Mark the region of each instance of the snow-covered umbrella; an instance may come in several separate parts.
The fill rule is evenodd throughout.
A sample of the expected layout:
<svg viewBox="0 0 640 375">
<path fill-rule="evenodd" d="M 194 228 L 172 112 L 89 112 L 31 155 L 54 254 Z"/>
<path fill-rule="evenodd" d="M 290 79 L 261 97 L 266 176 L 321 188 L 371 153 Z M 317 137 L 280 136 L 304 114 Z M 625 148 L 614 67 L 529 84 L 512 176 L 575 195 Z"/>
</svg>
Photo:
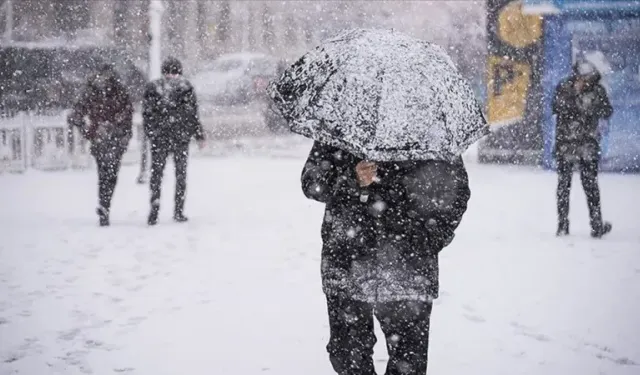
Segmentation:
<svg viewBox="0 0 640 375">
<path fill-rule="evenodd" d="M 448 54 L 438 45 L 413 38 L 396 31 L 355 29 L 345 32 L 327 41 L 304 55 L 284 72 L 280 78 L 269 85 L 268 92 L 276 107 L 288 122 L 292 131 L 317 141 L 337 147 L 370 161 L 450 160 L 461 154 L 473 143 L 487 134 L 489 130 L 480 107 L 468 82 L 460 75 Z"/>
</svg>

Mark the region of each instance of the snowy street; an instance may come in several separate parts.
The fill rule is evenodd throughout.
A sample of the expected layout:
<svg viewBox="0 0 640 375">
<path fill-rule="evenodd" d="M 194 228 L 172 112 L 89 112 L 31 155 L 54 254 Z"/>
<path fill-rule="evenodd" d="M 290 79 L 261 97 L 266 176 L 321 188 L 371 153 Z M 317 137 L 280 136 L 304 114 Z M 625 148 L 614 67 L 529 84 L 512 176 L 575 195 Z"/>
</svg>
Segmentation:
<svg viewBox="0 0 640 375">
<path fill-rule="evenodd" d="M 332 374 L 325 348 L 329 334 L 325 303 L 320 284 L 320 228 L 323 206 L 303 198 L 298 179 L 308 150 L 306 142 L 284 152 L 221 152 L 213 158 L 191 158 L 186 213 L 191 219 L 186 225 L 172 222 L 173 165 L 167 166 L 159 225 L 147 228 L 149 187 L 135 184 L 138 166 L 126 166 L 122 169 L 113 202 L 111 228 L 98 228 L 94 210 L 96 203 L 96 178 L 94 170 L 0 174 L 0 375 L 99 374 L 175 375 Z M 441 253 L 441 294 L 433 310 L 429 373 L 444 375 L 476 374 L 481 375 L 638 375 L 640 369 L 640 177 L 604 174 L 600 178 L 604 217 L 615 225 L 612 233 L 601 240 L 590 239 L 586 204 L 578 176 L 574 175 L 571 205 L 571 237 L 556 239 L 555 173 L 527 168 L 471 164 L 467 164 L 472 194 L 470 204 L 453 244 Z M 381 335 L 375 352 L 379 373 L 383 370 L 386 353 Z"/>
</svg>

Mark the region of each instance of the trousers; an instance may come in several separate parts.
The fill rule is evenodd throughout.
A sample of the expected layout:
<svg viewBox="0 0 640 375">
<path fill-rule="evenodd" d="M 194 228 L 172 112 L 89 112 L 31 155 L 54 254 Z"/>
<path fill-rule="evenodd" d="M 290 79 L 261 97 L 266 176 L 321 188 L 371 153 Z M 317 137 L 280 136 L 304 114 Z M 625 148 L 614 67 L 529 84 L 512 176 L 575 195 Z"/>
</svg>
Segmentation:
<svg viewBox="0 0 640 375">
<path fill-rule="evenodd" d="M 594 230 L 598 230 L 602 225 L 601 203 L 599 186 L 598 185 L 598 161 L 596 158 L 590 159 L 581 158 L 574 161 L 560 155 L 557 160 L 558 185 L 557 188 L 557 205 L 558 221 L 560 225 L 568 225 L 568 220 L 570 201 L 570 192 L 574 165 L 578 165 L 580 172 L 580 177 L 587 200 L 591 227 Z"/>
<path fill-rule="evenodd" d="M 188 156 L 189 152 L 189 143 L 171 143 L 151 142 L 151 175 L 150 179 L 151 201 L 152 207 L 159 207 L 161 194 L 162 183 L 166 162 L 170 154 L 173 154 L 175 169 L 176 184 L 174 198 L 174 214 L 181 214 L 183 211 L 186 197 Z"/>
<path fill-rule="evenodd" d="M 330 331 L 330 339 L 327 349 L 334 371 L 340 375 L 375 375 L 373 352 L 376 341 L 374 330 L 374 316 L 378 319 L 385 336 L 389 359 L 386 369 L 385 375 L 425 375 L 427 370 L 430 321 L 432 302 L 404 301 L 373 304 L 336 296 L 327 296 Z"/>
<path fill-rule="evenodd" d="M 120 169 L 122 158 L 126 150 L 126 141 L 115 138 L 113 139 L 105 139 L 91 144 L 91 155 L 95 158 L 98 175 L 98 190 L 99 206 L 108 212 L 110 209 L 112 197 L 117 183 L 118 175 Z"/>
</svg>

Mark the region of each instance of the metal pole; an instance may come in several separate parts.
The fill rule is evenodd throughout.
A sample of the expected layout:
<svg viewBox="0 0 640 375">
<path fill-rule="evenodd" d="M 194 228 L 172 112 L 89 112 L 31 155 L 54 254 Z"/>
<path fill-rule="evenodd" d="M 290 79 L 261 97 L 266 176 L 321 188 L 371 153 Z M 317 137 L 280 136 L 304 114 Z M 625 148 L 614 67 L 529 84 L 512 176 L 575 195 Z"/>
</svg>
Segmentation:
<svg viewBox="0 0 640 375">
<path fill-rule="evenodd" d="M 156 80 L 161 77 L 161 65 L 162 53 L 161 49 L 162 31 L 162 16 L 165 9 L 162 0 L 150 0 L 149 7 L 149 43 L 149 66 L 148 76 L 150 81 Z M 136 182 L 142 184 L 146 182 L 147 169 L 149 168 L 149 141 L 146 136 L 143 128 L 143 124 L 140 124 L 140 135 L 141 157 L 140 172 Z"/>
<path fill-rule="evenodd" d="M 165 9 L 162 0 L 150 0 L 149 11 L 149 32 L 151 40 L 150 39 L 149 60 L 149 75 L 150 81 L 161 77 L 161 49 L 162 27 L 162 16 Z"/>
<path fill-rule="evenodd" d="M 5 41 L 9 43 L 12 42 L 12 35 L 14 26 L 13 24 L 14 20 L 13 11 L 13 5 L 12 0 L 7 0 L 5 4 L 5 31 L 4 33 Z"/>
</svg>

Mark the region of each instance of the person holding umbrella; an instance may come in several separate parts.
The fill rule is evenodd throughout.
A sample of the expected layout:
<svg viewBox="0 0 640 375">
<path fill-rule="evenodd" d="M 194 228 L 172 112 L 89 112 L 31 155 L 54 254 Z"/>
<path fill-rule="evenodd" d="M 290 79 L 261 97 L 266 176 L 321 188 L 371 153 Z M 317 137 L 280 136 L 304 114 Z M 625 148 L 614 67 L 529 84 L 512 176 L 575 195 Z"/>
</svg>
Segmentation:
<svg viewBox="0 0 640 375">
<path fill-rule="evenodd" d="M 326 204 L 321 233 L 323 242 L 321 268 L 323 289 L 327 299 L 330 333 L 327 349 L 334 371 L 341 375 L 374 375 L 373 350 L 376 339 L 374 332 L 374 317 L 378 319 L 385 336 L 389 357 L 386 375 L 417 375 L 427 373 L 430 320 L 433 299 L 438 297 L 438 253 L 450 243 L 467 207 L 470 196 L 467 174 L 460 154 L 470 145 L 489 132 L 484 117 L 469 85 L 459 74 L 450 59 L 440 47 L 392 31 L 374 30 L 352 30 L 338 36 L 306 54 L 286 70 L 282 78 L 269 86 L 270 95 L 293 131 L 313 139 L 314 143 L 301 174 L 302 189 L 306 197 Z"/>
</svg>

